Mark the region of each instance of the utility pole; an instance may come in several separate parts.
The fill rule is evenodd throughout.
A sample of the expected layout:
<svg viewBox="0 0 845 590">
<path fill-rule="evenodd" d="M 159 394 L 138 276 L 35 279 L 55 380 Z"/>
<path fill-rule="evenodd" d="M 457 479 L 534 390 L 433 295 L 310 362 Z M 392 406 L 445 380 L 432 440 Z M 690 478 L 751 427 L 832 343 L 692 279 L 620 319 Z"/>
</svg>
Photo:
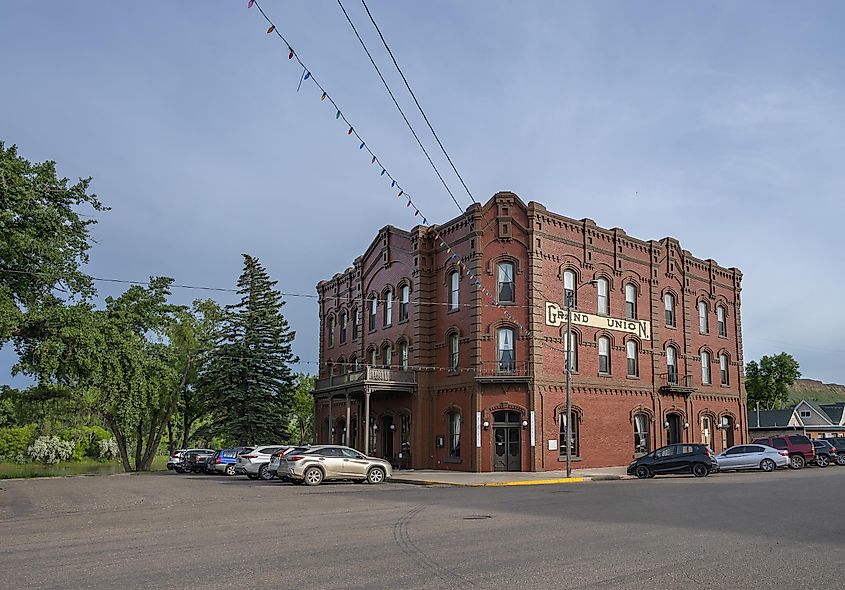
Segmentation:
<svg viewBox="0 0 845 590">
<path fill-rule="evenodd" d="M 564 290 L 564 294 L 566 313 L 565 368 L 566 381 L 566 414 L 565 419 L 566 469 L 566 474 L 567 478 L 571 477 L 572 467 L 572 443 L 571 430 L 572 420 L 571 397 L 571 357 L 572 349 L 571 326 L 571 311 L 574 304 L 575 295 L 580 288 L 589 284 L 594 285 L 599 282 L 596 280 L 592 280 L 577 287 L 570 291 Z"/>
</svg>

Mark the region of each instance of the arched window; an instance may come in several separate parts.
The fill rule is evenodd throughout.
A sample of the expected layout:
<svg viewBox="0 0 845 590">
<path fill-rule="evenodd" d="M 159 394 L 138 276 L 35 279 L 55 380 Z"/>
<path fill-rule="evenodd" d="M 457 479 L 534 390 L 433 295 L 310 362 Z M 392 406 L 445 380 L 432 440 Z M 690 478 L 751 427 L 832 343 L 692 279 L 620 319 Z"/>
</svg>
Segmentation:
<svg viewBox="0 0 845 590">
<path fill-rule="evenodd" d="M 346 343 L 347 337 L 347 332 L 348 316 L 346 311 L 343 311 L 340 316 L 340 326 L 339 324 L 340 332 L 340 344 Z"/>
<path fill-rule="evenodd" d="M 369 330 L 372 331 L 376 329 L 378 304 L 378 299 L 374 294 L 370 301 L 369 312 Z"/>
<path fill-rule="evenodd" d="M 572 420 L 572 427 L 570 435 L 571 456 L 578 458 L 580 457 L 580 440 L 579 415 L 574 410 L 571 414 Z M 559 453 L 561 457 L 566 457 L 566 442 L 567 420 L 566 411 L 559 413 Z"/>
<path fill-rule="evenodd" d="M 564 362 L 566 362 L 567 355 L 569 359 L 569 370 L 572 372 L 577 372 L 578 368 L 578 343 L 577 334 L 570 331 L 569 336 L 564 331 Z"/>
<path fill-rule="evenodd" d="M 400 345 L 400 365 L 403 370 L 407 370 L 409 363 L 409 345 L 407 341 L 402 341 Z"/>
<path fill-rule="evenodd" d="M 710 353 L 706 350 L 701 352 L 701 374 L 702 384 L 707 385 L 711 384 L 711 362 Z"/>
<path fill-rule="evenodd" d="M 360 370 L 360 361 L 357 356 L 352 355 L 354 356 L 350 357 L 349 363 L 352 371 L 356 372 Z"/>
<path fill-rule="evenodd" d="M 637 287 L 631 283 L 627 283 L 625 286 L 625 314 L 626 319 L 637 319 Z"/>
<path fill-rule="evenodd" d="M 636 340 L 628 340 L 626 344 L 627 370 L 627 375 L 631 377 L 636 377 L 639 375 L 638 370 L 638 346 Z"/>
<path fill-rule="evenodd" d="M 459 284 L 460 276 L 458 271 L 452 271 L 449 275 L 450 292 L 449 303 L 450 312 L 459 309 Z"/>
<path fill-rule="evenodd" d="M 459 364 L 459 336 L 457 332 L 451 333 L 449 338 L 450 346 L 450 355 L 449 364 L 450 370 L 454 371 L 458 370 Z"/>
<path fill-rule="evenodd" d="M 721 305 L 717 305 L 716 310 L 718 329 L 718 335 L 723 337 L 727 337 L 726 318 L 726 313 L 725 308 Z"/>
<path fill-rule="evenodd" d="M 498 352 L 497 356 L 499 372 L 514 372 L 515 368 L 514 334 L 514 330 L 510 328 L 500 328 L 497 332 L 497 338 Z"/>
<path fill-rule="evenodd" d="M 667 381 L 671 384 L 678 384 L 677 358 L 677 350 L 673 345 L 666 348 L 667 370 Z"/>
<path fill-rule="evenodd" d="M 376 367 L 377 351 L 375 348 L 371 348 L 369 352 L 369 366 L 372 367 Z"/>
<path fill-rule="evenodd" d="M 326 329 L 327 341 L 329 347 L 334 346 L 334 316 L 329 316 L 327 323 Z"/>
<path fill-rule="evenodd" d="M 393 350 L 392 346 L 388 344 L 384 346 L 383 351 L 383 359 L 385 368 L 391 368 L 393 357 Z"/>
<path fill-rule="evenodd" d="M 610 313 L 608 291 L 609 293 L 609 287 L 608 280 L 604 278 L 599 278 L 597 281 L 597 313 L 601 315 L 609 315 Z"/>
<path fill-rule="evenodd" d="M 515 297 L 514 264 L 510 262 L 501 262 L 497 264 L 498 303 L 515 303 Z"/>
<path fill-rule="evenodd" d="M 327 375 L 330 376 L 334 375 L 334 365 L 333 361 L 330 360 L 326 362 L 326 367 Z"/>
<path fill-rule="evenodd" d="M 610 353 L 610 342 L 609 338 L 605 336 L 601 336 L 598 340 L 599 368 L 599 374 L 611 374 Z"/>
<path fill-rule="evenodd" d="M 711 451 L 715 451 L 715 444 L 713 428 L 713 418 L 709 415 L 706 414 L 701 416 L 701 442 L 711 449 Z"/>
<path fill-rule="evenodd" d="M 461 457 L 461 444 L 460 440 L 461 432 L 461 414 L 458 412 L 450 412 L 448 415 L 449 430 L 448 453 L 448 459 L 459 460 Z"/>
<path fill-rule="evenodd" d="M 383 325 L 386 327 L 392 325 L 392 316 L 393 294 L 393 289 L 388 289 L 385 293 L 384 300 L 385 298 Z"/>
<path fill-rule="evenodd" d="M 348 367 L 344 357 L 340 356 L 337 360 L 335 365 L 338 369 L 338 373 L 342 375 L 348 371 Z"/>
<path fill-rule="evenodd" d="M 565 270 L 563 274 L 564 290 L 564 304 L 570 306 L 574 308 L 577 304 L 577 280 L 576 273 L 572 270 Z"/>
<path fill-rule="evenodd" d="M 725 386 L 729 385 L 728 359 L 726 354 L 722 353 L 719 355 L 720 375 L 720 383 Z"/>
<path fill-rule="evenodd" d="M 356 306 L 352 311 L 352 339 L 357 340 L 359 336 L 360 332 L 361 316 L 360 308 Z"/>
<path fill-rule="evenodd" d="M 664 294 L 665 321 L 666 327 L 676 327 L 675 305 L 675 296 L 671 293 L 668 292 Z"/>
<path fill-rule="evenodd" d="M 648 414 L 641 412 L 634 415 L 633 419 L 634 431 L 634 453 L 646 453 L 650 452 L 650 418 Z"/>
<path fill-rule="evenodd" d="M 399 321 L 404 321 L 408 320 L 409 314 L 410 286 L 406 284 L 401 287 L 400 294 L 400 314 Z"/>
<path fill-rule="evenodd" d="M 698 304 L 698 308 L 700 329 L 700 333 L 705 334 L 709 333 L 709 307 L 706 301 L 701 300 Z"/>
</svg>

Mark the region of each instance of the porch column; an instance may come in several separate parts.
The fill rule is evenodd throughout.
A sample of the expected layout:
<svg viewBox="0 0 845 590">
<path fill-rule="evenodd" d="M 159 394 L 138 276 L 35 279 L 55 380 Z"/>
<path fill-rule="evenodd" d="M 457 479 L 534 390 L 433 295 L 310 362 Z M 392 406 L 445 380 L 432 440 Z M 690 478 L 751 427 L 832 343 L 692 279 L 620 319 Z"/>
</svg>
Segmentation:
<svg viewBox="0 0 845 590">
<path fill-rule="evenodd" d="M 369 450 L 370 428 L 369 424 L 370 412 L 370 394 L 369 390 L 365 390 L 364 395 L 364 418 L 363 422 L 364 426 L 364 455 L 369 455 Z"/>
<path fill-rule="evenodd" d="M 312 428 L 312 432 L 311 443 L 313 445 L 317 444 L 318 440 L 318 401 L 316 396 L 313 396 Z"/>
<path fill-rule="evenodd" d="M 346 446 L 350 446 L 350 438 L 351 422 L 350 424 L 351 417 L 351 413 L 350 398 L 348 392 L 345 399 L 346 401 L 346 408 L 345 429 L 343 441 Z"/>
<path fill-rule="evenodd" d="M 328 433 L 328 440 L 325 444 L 333 444 L 334 439 L 332 432 L 333 426 L 332 403 L 332 396 L 333 395 L 329 394 L 328 399 L 329 403 L 328 412 L 328 426 L 329 424 Z"/>
</svg>

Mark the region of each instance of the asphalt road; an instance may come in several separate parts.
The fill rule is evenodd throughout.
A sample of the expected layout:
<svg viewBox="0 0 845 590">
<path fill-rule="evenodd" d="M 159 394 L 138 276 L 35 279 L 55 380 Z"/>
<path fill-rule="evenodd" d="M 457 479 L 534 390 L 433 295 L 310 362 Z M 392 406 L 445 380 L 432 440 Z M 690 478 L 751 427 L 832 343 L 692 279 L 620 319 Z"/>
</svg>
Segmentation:
<svg viewBox="0 0 845 590">
<path fill-rule="evenodd" d="M 500 488 L 421 487 L 401 484 L 327 484 L 313 488 L 219 476 L 129 475 L 0 481 L 0 586 L 7 588 L 301 588 L 313 589 L 394 588 L 754 588 L 840 588 L 845 557 L 845 468 L 832 466 L 826 469 L 808 468 L 798 472 L 720 474 L 699 480 L 689 477 Z"/>
</svg>

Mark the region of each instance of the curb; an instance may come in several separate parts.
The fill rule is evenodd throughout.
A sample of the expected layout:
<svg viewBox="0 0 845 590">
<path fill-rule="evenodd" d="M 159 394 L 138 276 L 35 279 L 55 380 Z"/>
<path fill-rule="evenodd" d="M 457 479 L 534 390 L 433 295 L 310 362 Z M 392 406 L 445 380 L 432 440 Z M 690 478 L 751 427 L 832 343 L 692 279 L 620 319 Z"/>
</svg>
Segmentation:
<svg viewBox="0 0 845 590">
<path fill-rule="evenodd" d="M 592 481 L 611 481 L 629 479 L 633 479 L 633 476 L 623 475 L 597 475 L 593 476 L 548 479 L 528 480 L 482 483 L 462 483 L 431 480 L 391 479 L 390 483 L 397 483 L 413 485 L 432 486 L 469 487 L 506 487 L 540 485 L 550 485 L 570 483 L 580 483 Z"/>
</svg>

